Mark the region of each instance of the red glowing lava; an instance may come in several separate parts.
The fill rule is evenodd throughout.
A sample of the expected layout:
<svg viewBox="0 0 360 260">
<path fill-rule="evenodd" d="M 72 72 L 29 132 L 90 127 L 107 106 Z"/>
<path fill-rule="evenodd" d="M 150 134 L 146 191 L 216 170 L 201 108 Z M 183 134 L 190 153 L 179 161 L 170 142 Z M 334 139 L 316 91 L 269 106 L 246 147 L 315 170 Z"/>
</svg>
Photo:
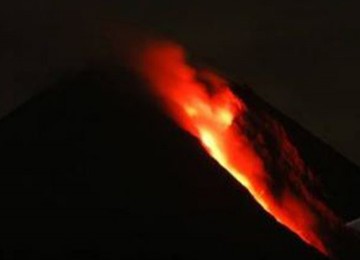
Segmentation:
<svg viewBox="0 0 360 260">
<path fill-rule="evenodd" d="M 265 113 L 257 117 L 258 123 L 251 123 L 248 118 L 254 113 L 241 97 L 237 97 L 231 90 L 227 82 L 212 72 L 196 69 L 187 64 L 182 48 L 175 44 L 167 42 L 151 42 L 139 47 L 132 59 L 135 70 L 145 79 L 170 115 L 181 127 L 197 138 L 208 153 L 240 183 L 247 189 L 258 203 L 279 222 L 287 227 L 305 241 L 327 255 L 331 254 L 326 239 L 323 235 L 323 231 L 327 226 L 331 226 L 338 221 L 329 209 L 313 195 L 302 181 L 303 176 L 310 173 L 281 125 Z M 271 151 L 276 148 L 277 154 Z M 270 141 L 275 144 L 269 145 Z"/>
</svg>

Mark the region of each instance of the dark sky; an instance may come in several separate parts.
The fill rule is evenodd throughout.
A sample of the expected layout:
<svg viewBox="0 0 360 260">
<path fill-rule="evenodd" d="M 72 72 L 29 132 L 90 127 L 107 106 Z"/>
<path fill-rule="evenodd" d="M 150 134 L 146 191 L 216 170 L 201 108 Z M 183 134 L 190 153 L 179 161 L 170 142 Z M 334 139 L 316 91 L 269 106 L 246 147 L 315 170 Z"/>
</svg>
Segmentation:
<svg viewBox="0 0 360 260">
<path fill-rule="evenodd" d="M 268 101 L 358 164 L 360 164 L 360 140 L 356 138 L 360 130 L 360 107 L 358 101 L 360 91 L 358 74 L 360 53 L 359 16 L 358 12 L 360 4 L 351 4 L 346 1 L 194 1 L 123 0 L 115 1 L 66 1 L 31 0 L 24 1 L 15 0 L 2 3 L 0 10 L 0 64 L 1 68 L 0 89 L 0 114 L 4 115 L 41 90 L 53 80 L 64 72 L 74 72 L 85 68 L 94 61 L 103 60 L 108 48 L 100 35 L 101 25 L 120 20 L 130 21 L 141 26 L 150 28 L 180 41 L 194 54 L 234 78 L 246 82 Z"/>
</svg>

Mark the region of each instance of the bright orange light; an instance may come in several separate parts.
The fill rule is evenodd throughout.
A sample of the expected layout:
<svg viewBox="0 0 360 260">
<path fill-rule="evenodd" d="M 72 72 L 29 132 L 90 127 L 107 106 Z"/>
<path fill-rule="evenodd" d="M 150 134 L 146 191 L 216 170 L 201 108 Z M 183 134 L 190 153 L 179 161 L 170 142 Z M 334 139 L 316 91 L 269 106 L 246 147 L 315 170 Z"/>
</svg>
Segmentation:
<svg viewBox="0 0 360 260">
<path fill-rule="evenodd" d="M 325 254 L 329 254 L 325 238 L 320 234 L 325 226 L 337 221 L 336 217 L 308 190 L 302 181 L 301 176 L 309 172 L 296 149 L 291 143 L 281 125 L 272 119 L 263 123 L 263 129 L 255 129 L 251 123 L 246 121 L 246 117 L 250 112 L 243 100 L 233 94 L 226 81 L 213 73 L 192 68 L 186 63 L 182 49 L 178 46 L 167 42 L 154 42 L 139 51 L 134 67 L 150 85 L 169 113 L 178 124 L 193 135 L 197 137 L 207 152 L 238 181 L 249 191 L 257 202 L 279 222 L 286 226 L 304 240 Z M 271 140 L 275 140 L 280 151 L 278 155 L 273 155 L 265 142 L 261 131 L 271 134 Z M 255 136 L 248 135 L 249 131 L 260 132 Z M 269 170 L 269 165 L 273 166 L 273 172 Z M 275 174 L 279 175 L 283 179 L 275 178 Z M 286 168 L 285 164 L 291 165 Z"/>
</svg>

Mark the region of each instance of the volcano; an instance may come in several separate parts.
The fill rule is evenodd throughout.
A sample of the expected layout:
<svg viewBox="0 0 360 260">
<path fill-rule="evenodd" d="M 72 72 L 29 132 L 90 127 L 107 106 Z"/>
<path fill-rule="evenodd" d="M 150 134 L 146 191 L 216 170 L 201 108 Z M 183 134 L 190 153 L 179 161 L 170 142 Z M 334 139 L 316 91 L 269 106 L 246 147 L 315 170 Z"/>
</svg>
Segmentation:
<svg viewBox="0 0 360 260">
<path fill-rule="evenodd" d="M 214 160 L 206 154 L 193 137 L 184 133 L 158 106 L 144 90 L 143 82 L 126 68 L 116 66 L 105 70 L 96 68 L 75 75 L 63 76 L 50 90 L 34 98 L 0 121 L 0 147 L 2 154 L 0 167 L 1 201 L 1 248 L 6 259 L 28 259 L 32 257 L 52 259 L 254 259 L 327 259 L 272 218 L 257 204 L 244 187 L 240 185 Z M 257 96 L 248 87 L 233 83 L 235 92 L 240 89 L 247 102 L 264 108 L 283 125 L 290 138 L 314 173 L 323 199 L 338 216 L 349 222 L 360 215 L 357 191 L 360 186 L 360 172 L 358 167 Z M 358 259 L 351 238 L 340 235 L 336 250 L 343 259 Z"/>
</svg>

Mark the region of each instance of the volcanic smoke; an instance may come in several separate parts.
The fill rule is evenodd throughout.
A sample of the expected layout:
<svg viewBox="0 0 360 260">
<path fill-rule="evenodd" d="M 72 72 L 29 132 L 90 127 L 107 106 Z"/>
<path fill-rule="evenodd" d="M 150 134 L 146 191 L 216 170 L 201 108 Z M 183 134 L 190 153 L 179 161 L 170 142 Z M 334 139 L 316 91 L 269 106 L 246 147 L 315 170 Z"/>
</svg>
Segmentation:
<svg viewBox="0 0 360 260">
<path fill-rule="evenodd" d="M 235 95 L 231 90 L 228 82 L 211 71 L 192 67 L 188 64 L 183 50 L 179 45 L 166 41 L 149 41 L 136 47 L 136 51 L 132 53 L 130 59 L 132 67 L 147 83 L 164 108 L 177 124 L 199 140 L 205 151 L 233 176 L 240 183 L 247 189 L 264 210 L 270 214 L 279 222 L 296 234 L 304 241 L 316 248 L 325 255 L 332 256 L 331 241 L 330 234 L 342 224 L 339 220 L 315 194 L 308 184 L 313 178 L 311 172 L 305 164 L 296 148 L 292 143 L 282 125 L 270 116 L 268 112 L 254 109 L 239 96 Z"/>
</svg>

